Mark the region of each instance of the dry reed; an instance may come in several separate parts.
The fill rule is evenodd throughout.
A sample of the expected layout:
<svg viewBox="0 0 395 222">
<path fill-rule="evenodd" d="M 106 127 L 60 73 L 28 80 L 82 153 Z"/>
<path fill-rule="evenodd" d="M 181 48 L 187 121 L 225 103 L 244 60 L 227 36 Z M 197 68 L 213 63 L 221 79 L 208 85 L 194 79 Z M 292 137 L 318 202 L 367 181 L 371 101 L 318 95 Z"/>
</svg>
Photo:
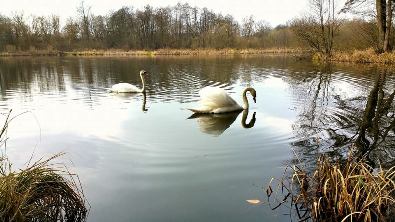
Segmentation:
<svg viewBox="0 0 395 222">
<path fill-rule="evenodd" d="M 236 49 L 227 48 L 223 49 L 168 49 L 146 50 L 128 50 L 130 51 L 112 49 L 114 50 L 90 50 L 69 52 L 65 52 L 64 55 L 79 56 L 198 56 L 221 55 L 261 55 L 266 54 L 271 55 L 286 54 L 301 54 L 305 52 L 300 49 L 272 48 L 270 49 Z"/>
<path fill-rule="evenodd" d="M 267 189 L 268 198 L 271 204 L 274 198 L 276 205 L 271 209 L 275 209 L 287 203 L 291 203 L 291 207 L 295 210 L 297 215 L 301 221 L 307 220 L 320 221 L 385 221 L 390 213 L 394 208 L 395 201 L 394 197 L 395 193 L 395 166 L 387 170 L 381 169 L 373 169 L 363 161 L 356 161 L 352 159 L 348 159 L 345 163 L 331 163 L 326 156 L 321 156 L 318 161 L 315 170 L 310 174 L 304 170 L 296 166 L 286 169 L 287 172 L 291 168 L 291 178 L 286 176 L 288 172 L 279 180 L 273 191 L 273 185 L 276 180 L 272 179 Z M 279 200 L 277 199 L 280 194 L 284 197 Z"/>
<path fill-rule="evenodd" d="M 389 64 L 395 64 L 395 53 L 393 52 L 382 53 L 380 54 L 376 53 L 373 49 L 369 49 L 365 50 L 355 50 L 351 52 L 347 52 L 335 51 L 330 58 L 326 57 L 325 55 L 321 53 L 317 53 L 313 55 L 313 60 L 318 61 L 323 61 L 327 60 L 336 62 L 359 63 L 366 63 Z"/>
<path fill-rule="evenodd" d="M 166 49 L 146 50 L 130 50 L 114 49 L 102 50 L 90 49 L 71 51 L 62 51 L 40 50 L 31 51 L 15 52 L 0 52 L 0 57 L 19 56 L 105 56 L 109 57 L 116 56 L 185 56 L 210 56 L 233 55 L 303 55 L 307 53 L 307 50 L 288 48 L 280 48 L 258 49 L 233 49 L 229 48 L 221 49 L 172 49 L 164 48 Z"/>
<path fill-rule="evenodd" d="M 86 220 L 87 214 L 86 202 L 77 176 L 72 174 L 63 166 L 51 164 L 52 161 L 62 154 L 56 155 L 46 160 L 41 160 L 32 164 L 25 169 L 17 171 L 13 171 L 10 162 L 4 153 L 0 158 L 0 221 L 18 222 L 27 221 L 57 221 L 78 222 Z M 5 137 L 5 133 L 11 120 L 9 113 L 0 132 L 0 143 L 4 145 Z"/>
</svg>

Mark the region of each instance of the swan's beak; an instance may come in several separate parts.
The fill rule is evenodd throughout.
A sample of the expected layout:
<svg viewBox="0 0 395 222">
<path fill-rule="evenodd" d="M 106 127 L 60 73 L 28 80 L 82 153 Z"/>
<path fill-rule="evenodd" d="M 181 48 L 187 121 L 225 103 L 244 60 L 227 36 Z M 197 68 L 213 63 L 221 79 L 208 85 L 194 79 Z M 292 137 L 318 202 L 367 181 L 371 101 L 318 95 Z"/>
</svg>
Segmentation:
<svg viewBox="0 0 395 222">
<path fill-rule="evenodd" d="M 256 97 L 253 97 L 253 100 L 255 104 L 256 102 Z"/>
</svg>

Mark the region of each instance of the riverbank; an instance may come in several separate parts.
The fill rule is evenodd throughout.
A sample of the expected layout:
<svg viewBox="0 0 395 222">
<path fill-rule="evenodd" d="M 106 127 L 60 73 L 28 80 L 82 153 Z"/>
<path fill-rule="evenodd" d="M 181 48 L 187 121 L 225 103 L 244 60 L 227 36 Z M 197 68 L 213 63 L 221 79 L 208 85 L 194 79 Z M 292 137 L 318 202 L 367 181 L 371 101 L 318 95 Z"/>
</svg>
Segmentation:
<svg viewBox="0 0 395 222">
<path fill-rule="evenodd" d="M 300 56 L 305 56 L 310 54 L 309 51 L 300 49 L 276 48 L 270 49 L 169 49 L 147 50 L 120 50 L 116 49 L 106 50 L 90 50 L 68 51 L 58 51 L 40 50 L 17 52 L 1 52 L 0 57 L 30 56 L 106 56 L 110 57 L 123 56 L 188 56 L 211 56 L 234 55 L 277 55 Z"/>
<path fill-rule="evenodd" d="M 348 52 L 337 51 L 333 52 L 331 58 L 328 58 L 324 55 L 320 53 L 315 53 L 312 57 L 314 61 L 328 61 L 346 63 L 369 64 L 379 64 L 394 65 L 395 63 L 395 52 L 390 52 L 379 54 L 378 54 L 372 49 L 367 49 L 365 50 L 356 50 Z"/>
<path fill-rule="evenodd" d="M 317 159 L 315 167 L 312 171 L 305 169 L 302 164 L 286 167 L 282 178 L 274 178 L 270 181 L 266 191 L 268 200 L 272 204 L 283 205 L 287 205 L 288 201 L 293 202 L 291 206 L 295 206 L 295 217 L 298 216 L 298 221 L 304 221 L 310 219 L 313 221 L 387 221 L 392 218 L 395 211 L 395 200 L 394 198 L 395 184 L 393 180 L 395 173 L 394 166 L 389 169 L 377 168 L 375 169 L 366 163 L 366 159 L 360 159 L 350 156 L 345 160 L 341 161 L 333 161 L 329 156 L 323 155 Z M 278 200 L 283 200 L 279 203 L 278 204 Z"/>
<path fill-rule="evenodd" d="M 124 50 L 118 49 L 102 50 L 88 49 L 84 50 L 68 51 L 44 50 L 21 51 L 11 52 L 0 52 L 0 57 L 40 56 L 69 56 L 92 57 L 96 56 L 109 57 L 140 57 L 171 56 L 246 56 L 251 55 L 274 56 L 288 56 L 300 58 L 306 58 L 321 62 L 326 61 L 345 63 L 368 64 L 382 64 L 391 65 L 395 64 L 395 52 L 393 52 L 378 54 L 372 49 L 348 51 L 334 51 L 331 58 L 327 58 L 323 53 L 314 53 L 306 49 L 292 48 L 281 48 L 259 49 L 232 49 L 228 48 L 226 49 L 168 49 L 146 50 Z"/>
</svg>

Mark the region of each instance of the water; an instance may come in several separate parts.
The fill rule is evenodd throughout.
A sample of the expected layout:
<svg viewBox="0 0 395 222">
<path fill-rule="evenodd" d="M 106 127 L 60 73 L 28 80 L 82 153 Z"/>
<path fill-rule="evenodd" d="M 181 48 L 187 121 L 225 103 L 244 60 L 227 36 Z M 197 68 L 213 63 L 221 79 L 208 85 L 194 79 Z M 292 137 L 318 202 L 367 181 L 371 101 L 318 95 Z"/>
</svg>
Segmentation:
<svg viewBox="0 0 395 222">
<path fill-rule="evenodd" d="M 271 178 L 281 176 L 285 166 L 294 160 L 294 152 L 307 161 L 318 149 L 328 149 L 337 141 L 327 128 L 336 128 L 342 123 L 355 123 L 357 119 L 355 108 L 363 108 L 378 69 L 374 66 L 335 65 L 324 67 L 305 61 L 279 57 L 219 58 L 181 58 L 175 57 L 155 58 L 4 58 L 0 59 L 0 113 L 7 113 L 10 108 L 13 114 L 25 113 L 12 121 L 8 132 L 7 153 L 16 168 L 24 166 L 31 158 L 35 160 L 61 152 L 67 153 L 55 162 L 63 162 L 74 172 L 78 174 L 91 207 L 88 221 L 290 221 L 286 210 L 272 211 L 266 205 L 250 206 L 245 199 L 260 199 L 266 202 L 265 189 Z M 224 116 L 206 116 L 188 119 L 192 113 L 185 108 L 197 107 L 198 91 L 205 86 L 216 86 L 224 88 L 237 101 L 241 103 L 241 93 L 246 86 L 253 86 L 257 92 L 257 103 L 252 103 L 246 120 L 247 126 L 242 124 L 243 113 Z M 126 82 L 141 86 L 138 72 L 142 68 L 151 73 L 147 80 L 147 94 L 119 95 L 109 93 L 108 89 L 115 83 Z M 394 79 L 390 73 L 387 78 L 388 90 L 393 89 Z M 349 127 L 341 130 L 347 136 Z"/>
</svg>

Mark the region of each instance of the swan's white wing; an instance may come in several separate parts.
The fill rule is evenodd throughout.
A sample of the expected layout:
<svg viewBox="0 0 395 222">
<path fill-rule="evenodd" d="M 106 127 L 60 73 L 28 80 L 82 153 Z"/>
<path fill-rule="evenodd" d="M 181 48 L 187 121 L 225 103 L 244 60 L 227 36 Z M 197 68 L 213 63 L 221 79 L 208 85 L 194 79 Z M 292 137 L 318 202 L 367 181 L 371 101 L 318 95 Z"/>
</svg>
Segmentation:
<svg viewBox="0 0 395 222">
<path fill-rule="evenodd" d="M 200 103 L 203 106 L 210 107 L 214 109 L 216 108 L 233 107 L 239 107 L 239 106 L 235 100 L 228 95 L 224 89 L 216 87 L 205 87 L 199 91 L 199 94 L 201 98 Z"/>
<path fill-rule="evenodd" d="M 231 112 L 244 109 L 239 105 L 238 105 L 236 101 L 227 94 L 226 91 L 221 88 L 215 87 L 206 87 L 202 89 L 199 92 L 201 98 L 200 102 L 200 106 L 198 108 L 190 109 L 188 109 L 196 113 L 224 113 Z"/>
<path fill-rule="evenodd" d="M 122 93 L 131 92 L 142 92 L 140 91 L 142 90 L 137 87 L 131 84 L 127 83 L 120 83 L 113 85 L 111 89 L 112 92 Z"/>
</svg>

